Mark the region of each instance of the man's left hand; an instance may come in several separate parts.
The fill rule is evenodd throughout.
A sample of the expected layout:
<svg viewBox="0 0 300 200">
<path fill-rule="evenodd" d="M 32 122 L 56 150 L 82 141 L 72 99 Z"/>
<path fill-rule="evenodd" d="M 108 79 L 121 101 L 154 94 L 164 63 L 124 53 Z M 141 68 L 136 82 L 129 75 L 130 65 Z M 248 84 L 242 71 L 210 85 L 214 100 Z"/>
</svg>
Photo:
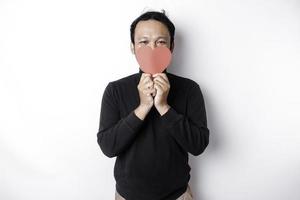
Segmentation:
<svg viewBox="0 0 300 200">
<path fill-rule="evenodd" d="M 156 94 L 154 100 L 154 105 L 162 117 L 169 109 L 170 107 L 168 104 L 167 100 L 170 88 L 170 84 L 167 75 L 164 73 L 157 73 L 153 75 L 152 75 L 154 83 L 154 87 L 156 90 Z"/>
</svg>

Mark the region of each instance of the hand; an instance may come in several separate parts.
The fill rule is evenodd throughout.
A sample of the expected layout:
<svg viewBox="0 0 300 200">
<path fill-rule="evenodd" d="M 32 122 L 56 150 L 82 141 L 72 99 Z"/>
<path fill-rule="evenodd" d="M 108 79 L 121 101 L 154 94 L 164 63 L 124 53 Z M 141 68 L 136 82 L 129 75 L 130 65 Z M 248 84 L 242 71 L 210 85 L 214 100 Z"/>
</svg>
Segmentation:
<svg viewBox="0 0 300 200">
<path fill-rule="evenodd" d="M 150 110 L 154 103 L 153 96 L 155 92 L 154 83 L 152 79 L 151 74 L 143 73 L 137 86 L 139 94 L 140 100 L 140 105 L 135 109 L 135 113 L 139 118 L 143 120 L 146 116 Z"/>
<path fill-rule="evenodd" d="M 165 114 L 169 109 L 170 107 L 167 102 L 167 100 L 170 88 L 170 84 L 167 75 L 164 73 L 158 73 L 153 75 L 152 75 L 154 83 L 154 87 L 156 90 L 156 94 L 154 100 L 154 105 L 160 114 L 161 115 Z"/>
</svg>

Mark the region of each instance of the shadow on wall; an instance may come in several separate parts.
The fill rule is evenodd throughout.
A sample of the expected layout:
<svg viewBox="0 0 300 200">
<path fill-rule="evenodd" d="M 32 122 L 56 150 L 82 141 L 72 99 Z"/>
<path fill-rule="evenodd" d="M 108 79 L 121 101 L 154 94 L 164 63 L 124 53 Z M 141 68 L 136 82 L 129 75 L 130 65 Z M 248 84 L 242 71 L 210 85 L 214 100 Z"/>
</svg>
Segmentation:
<svg viewBox="0 0 300 200">
<path fill-rule="evenodd" d="M 191 168 L 191 178 L 190 183 L 191 189 L 195 200 L 201 199 L 202 200 L 210 200 L 205 195 L 204 187 L 201 187 L 206 184 L 206 180 L 200 177 L 208 177 L 203 175 L 204 173 L 202 169 L 203 159 L 200 160 L 200 157 L 204 156 L 208 157 L 217 151 L 220 147 L 219 145 L 221 140 L 221 136 L 216 135 L 216 130 L 215 128 L 212 135 L 212 127 L 218 124 L 214 121 L 213 123 L 210 119 L 217 119 L 214 113 L 216 113 L 213 108 L 210 104 L 211 100 L 199 82 L 200 87 L 204 97 L 206 110 L 207 120 L 208 127 L 210 131 L 210 140 L 208 146 L 203 153 L 198 156 L 194 156 L 189 153 L 189 164 Z M 183 32 L 176 30 L 175 43 L 175 47 L 172 59 L 172 63 L 168 72 L 174 72 L 174 74 L 185 77 L 184 73 L 185 74 L 189 74 L 186 72 L 193 69 L 187 64 L 189 60 L 192 60 L 188 52 L 195 50 L 195 47 L 186 45 L 188 44 L 185 41 Z M 197 68 L 201 69 L 201 65 L 200 68 L 197 63 L 192 64 Z M 192 72 L 193 75 L 196 72 Z M 197 45 L 196 43 L 192 45 Z M 201 52 L 198 53 L 201 54 Z M 201 57 L 201 55 L 198 56 Z"/>
</svg>

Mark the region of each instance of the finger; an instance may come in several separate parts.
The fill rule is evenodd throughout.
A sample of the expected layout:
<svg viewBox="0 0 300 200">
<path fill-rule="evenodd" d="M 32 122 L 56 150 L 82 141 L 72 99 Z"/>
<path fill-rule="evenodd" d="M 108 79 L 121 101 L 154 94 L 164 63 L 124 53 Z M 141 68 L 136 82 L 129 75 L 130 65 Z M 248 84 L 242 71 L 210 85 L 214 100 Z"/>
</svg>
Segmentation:
<svg viewBox="0 0 300 200">
<path fill-rule="evenodd" d="M 142 90 L 142 93 L 145 95 L 147 95 L 151 93 L 149 90 L 150 89 L 146 89 Z"/>
<path fill-rule="evenodd" d="M 166 79 L 164 79 L 160 76 L 158 76 L 153 79 L 154 82 L 158 81 L 164 84 L 164 85 L 168 85 L 169 83 L 164 80 Z"/>
<path fill-rule="evenodd" d="M 153 74 L 152 77 L 161 76 L 165 78 L 167 78 L 167 77 L 166 73 L 155 73 L 157 74 Z"/>
<path fill-rule="evenodd" d="M 149 76 L 147 76 L 147 78 L 146 76 L 142 82 L 142 84 L 145 84 L 149 81 L 153 82 L 151 81 L 153 81 L 151 77 Z"/>
<path fill-rule="evenodd" d="M 153 75 L 152 74 L 153 79 L 155 79 L 159 77 L 163 79 L 166 83 L 170 83 L 169 82 L 168 78 L 165 73 L 158 73 Z"/>
<path fill-rule="evenodd" d="M 155 90 L 154 86 L 151 88 L 146 88 L 142 90 L 142 91 L 146 93 L 149 92 L 153 92 L 153 90 Z"/>
<path fill-rule="evenodd" d="M 156 83 L 155 85 L 154 83 L 154 88 L 158 90 L 163 91 L 163 90 L 162 86 Z"/>
<path fill-rule="evenodd" d="M 143 88 L 146 89 L 153 88 L 154 82 L 153 81 L 151 82 L 147 82 L 149 83 L 145 84 Z"/>
<path fill-rule="evenodd" d="M 151 74 L 149 73 L 142 73 L 141 80 L 142 82 L 146 77 L 150 77 L 151 79 Z"/>
<path fill-rule="evenodd" d="M 149 87 L 150 84 L 150 86 L 153 85 L 154 82 L 153 81 L 151 78 L 147 77 L 147 78 L 142 84 L 145 86 Z"/>
<path fill-rule="evenodd" d="M 148 79 L 146 80 L 141 84 L 146 85 L 153 82 L 153 81 L 154 80 Z"/>
<path fill-rule="evenodd" d="M 151 75 L 150 73 L 142 73 L 142 77 L 152 76 Z"/>
<path fill-rule="evenodd" d="M 153 97 L 156 96 L 157 89 L 153 88 L 153 92 L 152 95 Z"/>
<path fill-rule="evenodd" d="M 161 75 L 166 73 L 156 73 L 151 76 L 156 76 Z"/>
<path fill-rule="evenodd" d="M 143 80 L 143 84 L 147 83 L 149 81 L 153 81 L 151 77 L 147 77 Z"/>
<path fill-rule="evenodd" d="M 162 89 L 166 88 L 164 87 L 166 86 L 162 83 L 158 81 L 157 81 L 153 84 L 155 85 L 159 85 L 161 88 Z"/>
<path fill-rule="evenodd" d="M 154 87 L 151 89 L 150 88 L 150 93 L 153 94 L 155 94 L 156 90 Z"/>
<path fill-rule="evenodd" d="M 141 82 L 142 81 L 146 79 L 144 78 L 151 77 L 151 74 L 149 74 L 143 73 L 141 78 Z"/>
<path fill-rule="evenodd" d="M 143 93 L 148 96 L 153 93 L 155 92 L 155 88 L 151 89 L 147 89 L 143 90 Z"/>
<path fill-rule="evenodd" d="M 153 86 L 158 85 L 162 88 L 166 87 L 164 85 L 164 84 L 158 81 L 157 81 L 153 84 L 155 85 Z"/>
</svg>

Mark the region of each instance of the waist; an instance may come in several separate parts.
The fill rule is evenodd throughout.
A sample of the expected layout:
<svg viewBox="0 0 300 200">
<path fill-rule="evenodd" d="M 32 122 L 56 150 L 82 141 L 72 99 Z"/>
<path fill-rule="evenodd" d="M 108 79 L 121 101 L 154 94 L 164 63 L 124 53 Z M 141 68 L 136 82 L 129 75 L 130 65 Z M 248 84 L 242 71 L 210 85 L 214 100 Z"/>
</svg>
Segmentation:
<svg viewBox="0 0 300 200">
<path fill-rule="evenodd" d="M 154 200 L 152 199 L 161 200 L 172 200 L 176 199 L 183 194 L 186 190 L 190 178 L 189 174 L 188 177 L 181 177 L 180 181 L 178 182 L 173 180 L 167 181 L 168 182 L 162 181 L 161 183 L 145 182 L 147 183 L 141 182 L 139 181 L 141 180 L 121 178 L 116 181 L 116 190 L 127 200 Z"/>
</svg>

